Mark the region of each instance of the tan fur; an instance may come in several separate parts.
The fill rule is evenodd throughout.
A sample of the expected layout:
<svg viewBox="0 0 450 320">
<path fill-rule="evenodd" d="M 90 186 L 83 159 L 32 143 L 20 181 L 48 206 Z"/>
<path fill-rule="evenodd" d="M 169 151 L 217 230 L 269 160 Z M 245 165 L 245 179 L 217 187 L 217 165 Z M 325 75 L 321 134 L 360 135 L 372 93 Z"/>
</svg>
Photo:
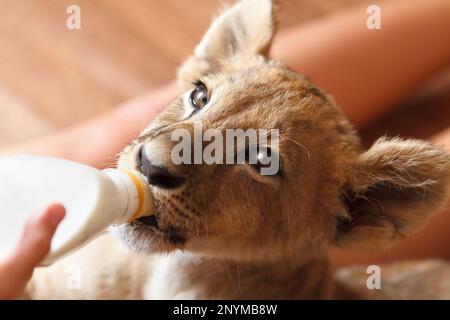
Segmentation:
<svg viewBox="0 0 450 320">
<path fill-rule="evenodd" d="M 118 227 L 113 231 L 126 245 L 141 255 L 117 247 L 114 240 L 106 236 L 75 255 L 49 269 L 37 273 L 28 293 L 33 297 L 183 299 L 268 299 L 395 297 L 449 297 L 449 290 L 425 290 L 429 295 L 414 295 L 414 290 L 439 283 L 447 289 L 449 281 L 447 265 L 439 262 L 428 268 L 421 268 L 423 263 L 409 265 L 401 270 L 405 275 L 392 282 L 390 276 L 382 277 L 382 282 L 387 289 L 374 296 L 365 286 L 366 279 L 358 269 L 341 270 L 335 277 L 328 263 L 327 251 L 330 246 L 376 248 L 382 248 L 414 231 L 424 223 L 429 215 L 444 206 L 450 190 L 450 155 L 424 141 L 381 138 L 368 150 L 362 149 L 358 136 L 333 99 L 318 89 L 305 78 L 266 56 L 273 34 L 273 3 L 268 0 L 243 0 L 218 17 L 195 51 L 179 71 L 179 79 L 186 92 L 163 111 L 135 142 L 124 150 L 119 162 L 119 167 L 135 169 L 138 149 L 143 146 L 154 164 L 164 166 L 171 172 L 186 177 L 188 182 L 176 190 L 165 190 L 153 187 L 159 231 L 136 222 Z M 282 176 L 260 176 L 247 165 L 174 165 L 169 158 L 174 143 L 170 137 L 175 127 L 193 131 L 194 121 L 202 121 L 203 129 L 250 128 L 279 129 Z M 193 81 L 202 80 L 211 94 L 211 100 L 204 109 L 190 117 L 185 97 L 194 88 Z M 83 290 L 65 289 L 64 268 L 83 261 Z M 382 266 L 383 276 L 400 268 L 395 266 Z M 178 236 L 178 242 L 172 239 L 174 230 Z"/>
</svg>

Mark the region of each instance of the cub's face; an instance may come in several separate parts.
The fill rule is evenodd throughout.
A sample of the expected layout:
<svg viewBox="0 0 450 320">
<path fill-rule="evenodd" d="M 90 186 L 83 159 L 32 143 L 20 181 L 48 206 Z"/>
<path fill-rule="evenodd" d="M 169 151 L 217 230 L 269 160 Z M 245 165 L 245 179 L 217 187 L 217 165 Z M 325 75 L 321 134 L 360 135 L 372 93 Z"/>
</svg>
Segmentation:
<svg viewBox="0 0 450 320">
<path fill-rule="evenodd" d="M 210 74 L 186 81 L 185 92 L 163 111 L 143 134 L 125 150 L 119 162 L 120 166 L 141 171 L 149 177 L 156 206 L 155 217 L 139 220 L 124 227 L 129 242 L 143 250 L 168 250 L 179 248 L 216 254 L 248 256 L 265 255 L 267 250 L 281 251 L 290 250 L 294 247 L 315 245 L 324 240 L 328 228 L 333 226 L 326 221 L 336 219 L 333 215 L 322 214 L 321 198 L 325 197 L 338 199 L 335 168 L 340 160 L 334 157 L 346 148 L 350 150 L 357 141 L 345 119 L 330 100 L 301 76 L 261 57 L 256 57 L 241 64 L 229 65 L 226 73 Z M 181 128 L 194 135 L 195 126 L 201 124 L 202 133 L 214 128 L 226 138 L 226 129 L 257 129 L 279 129 L 278 144 L 257 142 L 270 148 L 273 162 L 279 160 L 279 170 L 273 175 L 261 175 L 261 163 L 250 164 L 248 160 L 244 163 L 222 164 L 174 164 L 172 153 L 179 141 L 172 141 L 172 134 Z M 198 108 L 192 98 L 196 99 L 200 95 L 206 97 L 202 106 Z M 201 147 L 205 150 L 209 142 L 204 140 Z M 231 150 L 223 150 L 223 160 Z M 241 148 L 235 145 L 236 155 Z"/>
<path fill-rule="evenodd" d="M 272 36 L 273 8 L 270 0 L 244 0 L 223 13 L 213 24 L 191 58 L 181 68 L 179 78 L 185 92 L 169 105 L 133 143 L 120 156 L 119 167 L 138 170 L 148 177 L 156 208 L 153 215 L 116 228 L 116 233 L 131 247 L 139 251 L 152 252 L 182 249 L 213 256 L 248 260 L 300 256 L 317 253 L 328 244 L 348 245 L 355 242 L 376 246 L 403 234 L 418 225 L 428 213 L 440 205 L 448 191 L 448 175 L 435 171 L 431 178 L 441 174 L 442 178 L 434 185 L 429 201 L 423 202 L 420 210 L 413 206 L 423 201 L 423 195 L 414 188 L 418 181 L 429 180 L 430 176 L 424 176 L 423 166 L 435 166 L 438 162 L 443 169 L 448 168 L 450 160 L 445 153 L 419 142 L 381 140 L 369 151 L 361 153 L 358 137 L 333 100 L 302 77 L 266 57 Z M 227 148 L 226 131 L 237 128 L 245 132 L 267 130 L 267 139 L 257 139 L 255 154 L 249 153 L 249 141 Z M 418 143 L 434 163 L 423 160 L 422 167 L 405 169 L 403 163 L 418 150 Z M 233 163 L 208 162 L 203 155 L 211 143 L 222 139 L 222 148 L 216 148 L 213 154 L 225 162 L 231 151 Z M 180 132 L 190 137 L 185 144 L 191 151 L 183 151 L 183 162 L 173 158 L 181 140 Z M 268 175 L 262 172 L 269 162 L 277 168 Z M 238 154 L 244 155 L 244 161 L 235 161 Z M 203 136 L 211 129 L 217 136 Z M 412 218 L 407 219 L 404 201 Z M 388 211 L 381 214 L 380 203 Z M 195 139 L 199 132 L 204 138 Z M 408 185 L 407 177 L 414 178 Z"/>
</svg>

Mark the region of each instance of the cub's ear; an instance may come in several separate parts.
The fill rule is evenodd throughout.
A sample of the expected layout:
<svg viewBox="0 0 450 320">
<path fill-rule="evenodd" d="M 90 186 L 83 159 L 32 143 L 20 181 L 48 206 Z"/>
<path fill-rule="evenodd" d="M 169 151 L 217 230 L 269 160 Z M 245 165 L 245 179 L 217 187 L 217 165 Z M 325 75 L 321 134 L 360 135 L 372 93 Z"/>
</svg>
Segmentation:
<svg viewBox="0 0 450 320">
<path fill-rule="evenodd" d="M 221 67 L 234 57 L 239 56 L 244 58 L 253 55 L 266 55 L 269 51 L 274 31 L 274 1 L 270 0 L 242 0 L 233 6 L 223 11 L 214 21 L 195 50 L 194 55 L 186 63 L 181 70 L 184 71 L 193 67 L 202 68 L 203 73 L 219 71 Z"/>
<path fill-rule="evenodd" d="M 217 18 L 213 22 L 200 43 L 195 50 L 195 56 L 202 59 L 215 59 L 220 60 L 238 54 L 266 54 L 269 48 L 273 34 L 273 2 L 270 0 L 242 0 L 232 7 L 226 10 Z"/>
<path fill-rule="evenodd" d="M 336 230 L 335 241 L 336 245 L 343 247 L 380 248 L 389 244 L 394 240 L 401 238 L 421 227 L 429 216 L 444 205 L 449 195 L 450 187 L 450 155 L 444 151 L 425 142 L 416 140 L 406 140 L 381 138 L 367 151 L 360 155 L 350 170 L 348 182 L 343 193 L 343 200 L 347 211 L 343 218 L 339 219 Z"/>
</svg>

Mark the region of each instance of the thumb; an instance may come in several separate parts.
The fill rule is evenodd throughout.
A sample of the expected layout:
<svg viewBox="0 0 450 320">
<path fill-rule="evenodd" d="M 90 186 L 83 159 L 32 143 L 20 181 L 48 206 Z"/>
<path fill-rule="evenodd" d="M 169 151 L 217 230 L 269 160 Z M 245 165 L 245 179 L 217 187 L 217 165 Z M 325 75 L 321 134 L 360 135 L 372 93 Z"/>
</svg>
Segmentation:
<svg viewBox="0 0 450 320">
<path fill-rule="evenodd" d="M 21 239 L 16 249 L 10 257 L 4 261 L 0 263 L 0 282 L 2 285 L 0 288 L 0 299 L 5 299 L 18 297 L 24 289 L 27 283 L 31 277 L 34 269 L 46 256 L 50 248 L 51 241 L 57 227 L 65 215 L 65 210 L 63 206 L 56 204 L 50 206 L 43 212 L 30 218 L 25 228 Z"/>
<path fill-rule="evenodd" d="M 13 255 L 13 259 L 23 272 L 29 272 L 33 270 L 36 265 L 43 260 L 50 250 L 51 242 L 58 226 L 66 214 L 63 206 L 59 204 L 54 204 L 49 206 L 46 210 L 39 214 L 31 217 L 26 225 L 21 239 Z"/>
</svg>

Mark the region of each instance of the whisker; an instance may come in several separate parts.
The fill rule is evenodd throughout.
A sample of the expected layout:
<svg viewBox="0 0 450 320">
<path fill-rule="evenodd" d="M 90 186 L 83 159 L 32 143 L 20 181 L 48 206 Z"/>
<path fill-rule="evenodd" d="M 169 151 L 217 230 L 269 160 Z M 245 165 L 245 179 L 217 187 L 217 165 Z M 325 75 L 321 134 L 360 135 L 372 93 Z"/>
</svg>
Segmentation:
<svg viewBox="0 0 450 320">
<path fill-rule="evenodd" d="M 287 137 L 284 137 L 282 138 L 288 141 L 291 141 L 292 142 L 303 149 L 307 154 L 309 160 L 311 160 L 311 154 L 310 152 L 304 145 L 297 141 L 291 138 Z"/>
</svg>

